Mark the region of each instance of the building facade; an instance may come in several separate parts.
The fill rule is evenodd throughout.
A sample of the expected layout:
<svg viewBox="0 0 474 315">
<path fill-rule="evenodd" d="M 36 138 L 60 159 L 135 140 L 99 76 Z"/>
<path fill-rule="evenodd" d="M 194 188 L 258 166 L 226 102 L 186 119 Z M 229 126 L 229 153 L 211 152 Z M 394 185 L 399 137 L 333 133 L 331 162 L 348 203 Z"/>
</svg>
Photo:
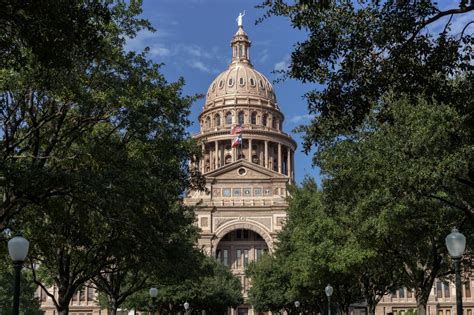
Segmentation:
<svg viewBox="0 0 474 315">
<path fill-rule="evenodd" d="M 194 137 L 201 144 L 203 157 L 192 166 L 198 168 L 205 177 L 207 191 L 191 191 L 185 200 L 186 204 L 196 206 L 197 223 L 201 231 L 198 245 L 211 256 L 215 257 L 230 268 L 241 281 L 245 298 L 249 283 L 244 273 L 246 267 L 251 261 L 256 260 L 266 251 L 272 251 L 277 234 L 281 229 L 286 216 L 287 185 L 294 181 L 294 152 L 296 148 L 296 142 L 282 130 L 284 116 L 277 103 L 275 93 L 269 80 L 252 66 L 250 59 L 250 51 L 251 43 L 240 20 L 237 31 L 231 41 L 232 60 L 229 68 L 217 76 L 207 91 L 205 103 L 199 116 L 200 130 Z M 241 305 L 236 310 L 232 310 L 233 314 L 254 314 L 250 305 Z"/>
</svg>

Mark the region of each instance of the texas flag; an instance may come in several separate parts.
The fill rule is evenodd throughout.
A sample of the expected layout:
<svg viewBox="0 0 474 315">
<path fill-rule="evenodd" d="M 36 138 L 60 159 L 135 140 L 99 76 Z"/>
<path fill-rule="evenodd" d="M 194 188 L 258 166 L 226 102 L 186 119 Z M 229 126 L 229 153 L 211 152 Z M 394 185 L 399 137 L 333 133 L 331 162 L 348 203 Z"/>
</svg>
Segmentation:
<svg viewBox="0 0 474 315">
<path fill-rule="evenodd" d="M 231 147 L 233 148 L 237 146 L 242 143 L 242 137 L 239 133 L 239 135 L 233 139 Z"/>
<path fill-rule="evenodd" d="M 231 128 L 231 133 L 232 135 L 239 134 L 242 132 L 242 127 L 240 125 L 236 125 Z"/>
</svg>

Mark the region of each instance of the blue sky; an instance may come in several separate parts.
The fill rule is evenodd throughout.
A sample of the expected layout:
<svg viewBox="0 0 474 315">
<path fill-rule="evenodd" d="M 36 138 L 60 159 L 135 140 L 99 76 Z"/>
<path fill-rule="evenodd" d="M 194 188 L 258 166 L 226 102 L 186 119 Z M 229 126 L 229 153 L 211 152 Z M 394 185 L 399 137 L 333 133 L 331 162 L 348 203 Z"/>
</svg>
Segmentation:
<svg viewBox="0 0 474 315">
<path fill-rule="evenodd" d="M 263 10 L 254 8 L 260 1 L 239 0 L 147 0 L 143 4 L 143 16 L 149 20 L 157 31 L 154 33 L 142 32 L 135 38 L 128 41 L 127 49 L 142 51 L 146 47 L 150 48 L 149 56 L 153 61 L 165 64 L 161 70 L 169 81 L 174 81 L 181 76 L 185 77 L 186 84 L 184 94 L 206 93 L 210 84 L 219 73 L 227 69 L 231 59 L 230 40 L 237 29 L 236 16 L 245 9 L 244 27 L 252 42 L 250 55 L 253 66 L 272 81 L 280 76 L 271 72 L 287 67 L 293 44 L 304 38 L 304 33 L 291 28 L 288 21 L 282 18 L 271 18 L 256 26 L 255 21 L 264 14 Z M 295 155 L 296 180 L 299 184 L 307 173 L 319 180 L 319 170 L 312 167 L 311 157 L 301 152 L 301 137 L 290 131 L 298 125 L 309 121 L 306 104 L 302 96 L 310 87 L 293 80 L 288 80 L 274 84 L 278 103 L 286 118 L 283 127 L 297 142 L 299 146 Z M 204 103 L 204 98 L 192 104 L 191 120 L 195 122 L 189 131 L 193 133 L 198 131 L 197 117 Z"/>
</svg>

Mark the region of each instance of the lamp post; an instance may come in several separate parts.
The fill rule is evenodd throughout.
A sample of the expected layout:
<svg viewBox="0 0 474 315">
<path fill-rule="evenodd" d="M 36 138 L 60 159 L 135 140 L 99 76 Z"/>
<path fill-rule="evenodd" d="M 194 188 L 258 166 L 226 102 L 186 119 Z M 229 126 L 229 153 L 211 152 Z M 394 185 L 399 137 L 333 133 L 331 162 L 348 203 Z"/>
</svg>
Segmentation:
<svg viewBox="0 0 474 315">
<path fill-rule="evenodd" d="M 187 314 L 190 306 L 191 305 L 187 302 L 186 301 L 183 305 L 185 310 L 185 314 Z"/>
<path fill-rule="evenodd" d="M 329 284 L 328 284 L 325 289 L 325 292 L 328 298 L 328 315 L 331 315 L 331 309 L 330 298 L 333 292 L 333 287 Z"/>
<path fill-rule="evenodd" d="M 299 303 L 299 301 L 295 301 L 294 304 L 296 308 L 297 314 L 299 314 L 300 301 Z"/>
<path fill-rule="evenodd" d="M 154 315 L 156 311 L 156 303 L 158 291 L 157 288 L 152 287 L 151 289 L 150 287 L 149 293 L 152 300 L 152 315 Z"/>
<path fill-rule="evenodd" d="M 461 283 L 460 264 L 461 258 L 464 252 L 466 243 L 466 239 L 464 235 L 459 232 L 456 228 L 453 228 L 450 234 L 445 239 L 446 244 L 449 254 L 452 258 L 454 263 L 455 275 L 456 295 L 457 315 L 462 315 L 462 288 Z"/>
<path fill-rule="evenodd" d="M 19 313 L 20 282 L 22 265 L 26 258 L 28 251 L 29 246 L 29 242 L 19 233 L 8 242 L 8 248 L 9 254 L 12 259 L 15 273 L 14 282 L 14 293 L 12 311 L 12 315 L 18 315 Z"/>
</svg>

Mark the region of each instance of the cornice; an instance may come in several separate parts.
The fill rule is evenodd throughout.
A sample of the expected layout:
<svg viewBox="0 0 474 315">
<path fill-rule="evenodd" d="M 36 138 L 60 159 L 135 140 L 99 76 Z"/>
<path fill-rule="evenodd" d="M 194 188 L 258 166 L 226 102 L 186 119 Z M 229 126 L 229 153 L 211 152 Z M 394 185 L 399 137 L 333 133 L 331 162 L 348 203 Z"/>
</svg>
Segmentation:
<svg viewBox="0 0 474 315">
<path fill-rule="evenodd" d="M 276 132 L 271 130 L 257 129 L 243 129 L 241 135 L 249 135 L 262 136 L 271 139 L 279 138 L 279 139 L 290 142 L 293 146 L 293 150 L 297 149 L 297 144 L 291 137 L 291 136 L 283 132 Z M 210 139 L 215 137 L 226 138 L 230 140 L 236 136 L 230 134 L 230 129 L 228 128 L 226 129 L 216 130 L 193 134 L 193 138 L 197 140 L 205 138 Z"/>
</svg>

